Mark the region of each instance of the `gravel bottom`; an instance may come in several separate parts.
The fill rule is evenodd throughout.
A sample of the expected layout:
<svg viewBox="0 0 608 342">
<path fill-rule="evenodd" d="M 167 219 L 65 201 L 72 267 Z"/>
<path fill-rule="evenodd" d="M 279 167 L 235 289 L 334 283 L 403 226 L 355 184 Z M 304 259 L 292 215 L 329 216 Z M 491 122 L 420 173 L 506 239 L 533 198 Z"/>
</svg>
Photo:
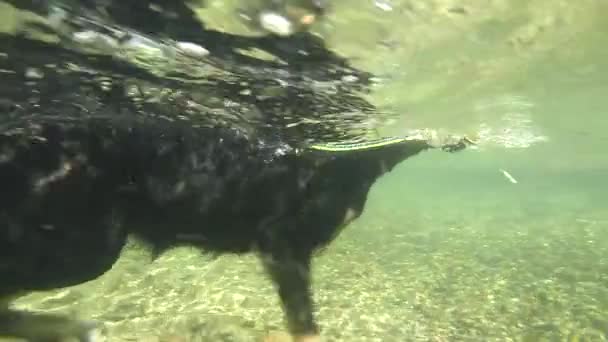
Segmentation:
<svg viewBox="0 0 608 342">
<path fill-rule="evenodd" d="M 388 209 L 373 210 L 346 230 L 315 262 L 314 284 L 317 315 L 326 341 L 604 341 L 608 337 L 608 222 L 601 219 L 602 211 L 573 214 L 561 210 L 551 214 L 531 216 L 530 208 L 504 211 L 497 206 L 473 211 L 487 214 L 481 217 L 465 210 L 441 209 L 441 218 L 434 214 L 435 210 L 397 213 Z M 107 327 L 107 341 L 258 341 L 269 332 L 284 330 L 283 317 L 275 291 L 255 257 L 227 255 L 214 258 L 189 248 L 174 249 L 153 261 L 142 247 L 132 243 L 111 271 L 94 281 L 67 289 L 29 295 L 16 301 L 16 307 L 71 315 L 103 322 Z"/>
</svg>

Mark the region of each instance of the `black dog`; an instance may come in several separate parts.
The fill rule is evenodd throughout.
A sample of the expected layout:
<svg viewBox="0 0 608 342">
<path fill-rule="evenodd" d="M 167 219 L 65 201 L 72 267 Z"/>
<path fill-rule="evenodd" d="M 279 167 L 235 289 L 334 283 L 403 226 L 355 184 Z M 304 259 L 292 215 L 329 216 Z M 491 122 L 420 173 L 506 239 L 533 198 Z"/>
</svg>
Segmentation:
<svg viewBox="0 0 608 342">
<path fill-rule="evenodd" d="M 205 62 L 220 69 L 196 84 L 157 74 L 149 64 L 137 65 L 108 54 L 83 54 L 78 47 L 65 48 L 31 39 L 0 35 L 2 82 L 0 86 L 0 308 L 0 335 L 16 336 L 40 342 L 71 336 L 89 342 L 92 325 L 60 317 L 35 315 L 8 310 L 12 298 L 25 293 L 77 284 L 94 278 L 108 270 L 117 259 L 129 234 L 148 242 L 157 253 L 180 244 L 196 245 L 204 250 L 222 253 L 258 252 L 277 288 L 285 310 L 290 332 L 300 341 L 316 339 L 318 329 L 314 320 L 310 289 L 310 264 L 314 251 L 330 242 L 345 224 L 360 215 L 373 182 L 401 161 L 433 146 L 426 138 L 413 136 L 351 145 L 320 144 L 314 141 L 328 137 L 343 139 L 351 133 L 323 123 L 323 119 L 348 110 L 371 108 L 352 93 L 353 82 L 337 83 L 327 94 L 311 85 L 313 80 L 354 72 L 318 47 L 311 61 L 279 65 L 238 56 L 231 47 L 253 45 L 276 47 L 273 40 L 251 40 L 219 35 L 229 43 L 211 51 Z M 305 111 L 305 119 L 318 125 L 290 125 L 293 116 L 282 115 L 295 109 Z M 276 77 L 283 81 L 282 92 L 266 95 Z M 464 148 L 465 140 L 438 146 L 451 151 Z M 314 62 L 321 66 L 333 65 L 332 73 L 313 68 Z M 294 61 L 288 50 L 280 50 L 287 61 Z M 206 46 L 221 46 L 210 37 Z M 265 194 L 266 201 L 259 201 L 259 194 Z"/>
<path fill-rule="evenodd" d="M 83 123 L 55 121 L 19 126 L 0 135 L 0 147 L 3 151 L 0 165 L 1 203 L 0 268 L 0 296 L 7 298 L 25 292 L 73 285 L 93 279 L 108 270 L 118 257 L 128 234 L 133 234 L 147 242 L 158 252 L 182 244 L 194 245 L 208 251 L 237 253 L 256 252 L 260 254 L 278 290 L 286 312 L 290 333 L 299 338 L 317 335 L 317 327 L 313 318 L 309 280 L 311 258 L 315 250 L 329 243 L 344 225 L 361 214 L 369 189 L 376 179 L 401 161 L 430 147 L 425 140 L 404 140 L 374 149 L 345 152 L 306 150 L 298 151 L 284 145 L 275 146 L 247 138 L 230 129 L 220 127 L 195 129 L 187 125 L 163 122 L 94 120 Z M 36 340 L 62 335 L 75 335 L 85 341 L 90 326 L 66 319 L 62 325 L 53 320 L 52 329 L 45 329 L 43 324 L 22 314 L 8 313 L 0 317 L 0 332 Z M 36 331 L 26 327 L 38 322 Z M 444 147 L 458 149 L 462 143 Z M 19 315 L 21 323 L 15 325 L 15 315 Z"/>
</svg>

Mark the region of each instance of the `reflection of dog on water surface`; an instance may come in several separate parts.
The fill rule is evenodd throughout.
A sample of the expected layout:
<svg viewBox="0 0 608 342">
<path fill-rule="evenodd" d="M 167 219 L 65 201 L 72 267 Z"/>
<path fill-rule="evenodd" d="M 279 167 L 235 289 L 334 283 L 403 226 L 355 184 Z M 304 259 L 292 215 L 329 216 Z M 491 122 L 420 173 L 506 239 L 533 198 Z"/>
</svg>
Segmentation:
<svg viewBox="0 0 608 342">
<path fill-rule="evenodd" d="M 452 151 L 462 149 L 467 144 L 461 140 L 436 144 L 423 135 L 376 140 L 358 144 L 331 144 L 306 140 L 309 136 L 347 138 L 349 134 L 333 124 L 322 127 L 323 119 L 364 106 L 364 114 L 371 109 L 351 91 L 361 84 L 343 81 L 343 76 L 358 73 L 318 47 L 313 63 L 301 58 L 297 66 L 275 64 L 243 58 L 231 53 L 233 46 L 261 44 L 290 61 L 289 51 L 273 49 L 272 40 L 247 39 L 215 33 L 223 42 L 208 40 L 209 55 L 199 56 L 204 62 L 174 53 L 170 43 L 159 44 L 162 55 L 138 55 L 136 62 L 128 54 L 117 60 L 113 50 L 83 54 L 73 41 L 67 48 L 22 37 L 0 35 L 0 69 L 4 70 L 0 93 L 0 299 L 0 334 L 38 341 L 53 341 L 68 337 L 91 342 L 94 324 L 61 317 L 9 310 L 10 299 L 27 292 L 68 286 L 91 280 L 106 272 L 118 258 L 129 234 L 148 242 L 157 253 L 178 245 L 194 245 L 206 251 L 225 253 L 258 253 L 277 288 L 291 333 L 297 341 L 318 341 L 318 329 L 314 319 L 310 285 L 310 265 L 314 251 L 328 244 L 346 223 L 361 215 L 369 189 L 377 178 L 403 160 L 434 146 Z M 69 6 L 64 8 L 68 25 L 122 43 L 113 25 L 88 22 L 85 15 L 72 20 Z M 174 55 L 176 71 L 187 65 L 203 82 L 192 82 L 167 70 L 160 72 L 148 58 L 155 60 Z M 321 126 L 290 125 L 285 112 L 298 113 Z M 337 77 L 331 92 L 311 86 L 312 81 Z M 176 39 L 184 39 L 189 31 L 172 30 L 170 18 L 161 18 Z M 117 25 L 142 31 L 146 23 L 142 21 L 131 26 Z M 365 82 L 364 72 L 358 74 L 357 82 Z M 280 76 L 280 89 L 272 82 Z"/>
<path fill-rule="evenodd" d="M 46 0 L 29 1 L 13 0 L 4 0 L 18 8 L 29 10 L 45 16 L 57 9 L 65 9 L 81 11 L 92 11 L 98 14 L 109 15 L 116 24 L 129 26 L 143 33 L 149 33 L 162 31 L 166 33 L 172 30 L 185 31 L 195 22 L 193 9 L 204 9 L 206 5 L 206 0 L 126 0 L 122 1 L 112 0 L 86 0 L 74 1 L 58 0 L 54 1 Z M 234 14 L 253 29 L 280 36 L 287 36 L 299 32 L 306 31 L 322 18 L 329 6 L 328 0 L 248 0 L 240 2 L 235 9 Z M 156 17 L 163 19 L 164 23 L 151 19 Z"/>
</svg>

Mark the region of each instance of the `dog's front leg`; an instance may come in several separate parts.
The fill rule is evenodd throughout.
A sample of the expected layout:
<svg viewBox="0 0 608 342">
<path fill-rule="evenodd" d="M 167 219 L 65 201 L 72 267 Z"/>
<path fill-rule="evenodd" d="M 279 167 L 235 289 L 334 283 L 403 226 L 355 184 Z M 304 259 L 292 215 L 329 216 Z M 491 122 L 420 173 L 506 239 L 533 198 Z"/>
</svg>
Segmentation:
<svg viewBox="0 0 608 342">
<path fill-rule="evenodd" d="M 276 252 L 264 254 L 262 258 L 267 271 L 271 277 L 277 288 L 287 319 L 289 330 L 295 342 L 316 342 L 320 341 L 318 330 L 313 314 L 313 305 L 311 289 L 311 276 L 310 271 L 311 257 L 311 253 L 294 253 L 291 251 L 283 253 Z M 269 338 L 270 342 L 275 340 L 273 338 Z"/>
</svg>

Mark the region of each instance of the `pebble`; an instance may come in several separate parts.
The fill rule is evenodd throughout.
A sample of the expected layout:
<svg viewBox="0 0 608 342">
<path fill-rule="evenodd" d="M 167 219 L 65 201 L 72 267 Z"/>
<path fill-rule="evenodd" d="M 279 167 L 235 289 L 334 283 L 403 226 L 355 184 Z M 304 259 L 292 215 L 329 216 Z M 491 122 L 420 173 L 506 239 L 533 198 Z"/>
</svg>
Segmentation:
<svg viewBox="0 0 608 342">
<path fill-rule="evenodd" d="M 199 58 L 205 57 L 205 56 L 209 55 L 209 51 L 203 47 L 197 44 L 189 42 L 177 42 L 176 46 L 179 49 L 186 55 L 190 57 Z"/>
<path fill-rule="evenodd" d="M 282 36 L 287 36 L 292 34 L 294 30 L 292 23 L 288 19 L 281 15 L 274 12 L 266 11 L 259 14 L 259 22 L 262 28 L 277 35 Z"/>
</svg>

